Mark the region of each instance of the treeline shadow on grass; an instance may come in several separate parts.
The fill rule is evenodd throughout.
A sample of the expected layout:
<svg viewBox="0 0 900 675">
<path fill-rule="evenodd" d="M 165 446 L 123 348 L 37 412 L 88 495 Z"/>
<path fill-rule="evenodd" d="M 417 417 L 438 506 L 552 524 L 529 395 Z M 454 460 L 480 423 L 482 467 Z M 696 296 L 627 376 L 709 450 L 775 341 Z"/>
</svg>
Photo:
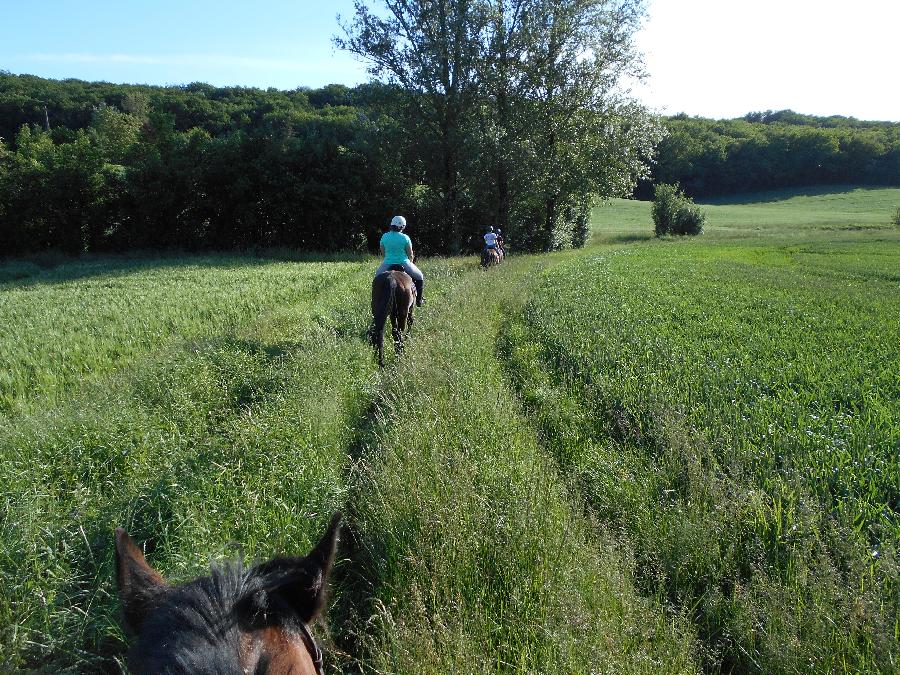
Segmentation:
<svg viewBox="0 0 900 675">
<path fill-rule="evenodd" d="M 18 288 L 38 284 L 58 284 L 104 276 L 117 277 L 150 270 L 178 269 L 189 266 L 200 266 L 212 269 L 222 269 L 269 264 L 275 262 L 362 262 L 369 258 L 369 254 L 351 251 L 321 252 L 276 248 L 247 250 L 198 252 L 171 250 L 160 251 L 150 250 L 136 250 L 129 253 L 68 255 L 58 251 L 47 251 L 17 258 L 0 258 L 0 284 Z"/>
<path fill-rule="evenodd" d="M 651 241 L 655 238 L 652 230 L 645 232 L 626 233 L 608 236 L 599 236 L 595 237 L 595 243 L 618 244 L 626 244 Z"/>
<path fill-rule="evenodd" d="M 883 190 L 896 189 L 890 186 L 878 185 L 843 185 L 837 184 L 777 189 L 765 191 L 751 192 L 696 199 L 697 204 L 724 206 L 735 205 L 748 205 L 779 202 L 796 197 L 818 197 L 832 195 L 845 195 L 860 190 Z"/>
</svg>

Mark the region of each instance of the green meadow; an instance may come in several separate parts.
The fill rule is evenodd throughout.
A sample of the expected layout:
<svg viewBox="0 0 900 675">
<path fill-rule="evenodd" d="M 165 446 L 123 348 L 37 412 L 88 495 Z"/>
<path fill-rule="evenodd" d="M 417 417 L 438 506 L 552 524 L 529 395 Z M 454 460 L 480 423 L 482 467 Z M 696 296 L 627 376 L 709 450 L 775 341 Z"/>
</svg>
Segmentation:
<svg viewBox="0 0 900 675">
<path fill-rule="evenodd" d="M 303 553 L 319 537 L 334 510 L 343 511 L 346 524 L 327 614 L 316 626 L 330 672 L 427 673 L 468 672 L 897 672 L 900 662 L 900 230 L 890 224 L 900 190 L 849 187 L 760 194 L 702 205 L 709 217 L 705 234 L 691 239 L 654 239 L 648 203 L 617 200 L 597 208 L 587 248 L 539 256 L 516 256 L 485 272 L 474 258 L 424 260 L 429 304 L 419 312 L 405 354 L 379 371 L 365 339 L 373 258 L 264 256 L 96 257 L 70 261 L 15 260 L 0 266 L 0 671 L 120 672 L 127 641 L 119 623 L 113 576 L 112 529 L 124 525 L 167 579 L 186 581 L 220 560 Z"/>
</svg>

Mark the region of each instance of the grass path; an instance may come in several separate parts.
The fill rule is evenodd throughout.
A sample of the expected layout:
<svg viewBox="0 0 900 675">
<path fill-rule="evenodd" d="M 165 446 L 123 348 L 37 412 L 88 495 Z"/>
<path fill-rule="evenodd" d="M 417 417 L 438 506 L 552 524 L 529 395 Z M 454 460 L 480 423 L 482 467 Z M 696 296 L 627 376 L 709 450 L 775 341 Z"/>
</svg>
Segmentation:
<svg viewBox="0 0 900 675">
<path fill-rule="evenodd" d="M 356 635 L 358 656 L 377 672 L 623 672 L 694 671 L 690 641 L 659 608 L 634 594 L 628 563 L 582 515 L 579 499 L 573 500 L 552 458 L 544 453 L 506 381 L 495 355 L 496 335 L 505 313 L 516 307 L 528 280 L 540 263 L 527 257 L 487 272 L 469 272 L 432 301 L 408 353 L 388 370 L 375 402 L 376 413 L 354 469 L 350 514 L 355 538 L 354 573 L 347 583 L 357 585 L 355 597 L 369 599 L 364 607 L 337 609 L 347 623 L 342 631 Z"/>
</svg>

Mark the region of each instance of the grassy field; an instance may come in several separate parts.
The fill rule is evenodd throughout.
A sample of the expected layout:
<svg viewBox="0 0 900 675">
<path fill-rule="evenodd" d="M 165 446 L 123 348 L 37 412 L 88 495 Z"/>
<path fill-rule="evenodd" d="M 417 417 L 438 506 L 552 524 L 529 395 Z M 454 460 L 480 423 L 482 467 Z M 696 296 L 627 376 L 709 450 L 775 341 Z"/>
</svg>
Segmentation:
<svg viewBox="0 0 900 675">
<path fill-rule="evenodd" d="M 279 263 L 271 260 L 228 257 L 200 257 L 163 260 L 92 258 L 44 271 L 37 265 L 12 264 L 0 267 L 0 280 L 11 279 L 0 298 L 0 403 L 0 413 L 39 399 L 44 403 L 88 378 L 118 369 L 175 338 L 198 338 L 209 334 L 234 332 L 249 317 L 267 316 L 268 322 L 286 307 L 305 302 L 349 269 L 341 265 Z"/>
<path fill-rule="evenodd" d="M 348 520 L 328 618 L 318 627 L 333 671 L 400 672 L 894 672 L 900 658 L 900 560 L 900 231 L 889 225 L 900 189 L 850 189 L 758 195 L 710 205 L 707 233 L 693 240 L 654 240 L 646 203 L 617 201 L 596 210 L 591 244 L 584 250 L 512 259 L 485 273 L 470 259 L 424 261 L 430 297 L 406 354 L 378 372 L 365 339 L 372 260 L 288 260 L 230 257 L 87 260 L 47 269 L 18 260 L 0 269 L 0 436 L 0 584 L 0 671 L 118 672 L 124 647 L 112 580 L 112 529 L 121 524 L 147 546 L 149 560 L 174 581 L 202 573 L 210 561 L 241 554 L 250 559 L 305 551 L 336 509 Z"/>
</svg>

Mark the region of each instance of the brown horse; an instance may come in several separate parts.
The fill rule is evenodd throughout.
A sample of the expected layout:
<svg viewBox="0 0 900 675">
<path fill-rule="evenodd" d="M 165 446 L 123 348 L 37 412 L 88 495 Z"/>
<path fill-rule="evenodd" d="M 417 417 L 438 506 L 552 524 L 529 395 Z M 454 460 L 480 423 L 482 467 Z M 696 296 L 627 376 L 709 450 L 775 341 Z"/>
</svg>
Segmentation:
<svg viewBox="0 0 900 675">
<path fill-rule="evenodd" d="M 501 255 L 498 249 L 491 248 L 487 248 L 482 252 L 481 265 L 484 268 L 500 264 L 501 260 L 502 260 Z"/>
<path fill-rule="evenodd" d="M 182 585 L 170 586 L 147 562 L 141 551 L 123 529 L 117 529 L 115 536 L 117 581 L 126 627 L 136 638 L 127 658 L 131 673 L 204 674 L 280 674 L 314 675 L 323 673 L 322 654 L 307 626 L 321 611 L 325 603 L 328 579 L 334 559 L 340 516 L 335 514 L 325 535 L 306 557 L 276 558 L 248 569 L 237 563 L 212 568 L 210 575 Z"/>
<path fill-rule="evenodd" d="M 396 353 L 403 352 L 403 334 L 413 326 L 413 311 L 416 299 L 416 291 L 412 278 L 404 272 L 401 265 L 394 265 L 387 271 L 375 276 L 372 285 L 372 306 L 373 320 L 369 330 L 369 337 L 372 345 L 377 351 L 377 358 L 380 366 L 384 367 L 383 345 L 384 341 L 384 329 L 388 315 L 390 317 Z"/>
</svg>

